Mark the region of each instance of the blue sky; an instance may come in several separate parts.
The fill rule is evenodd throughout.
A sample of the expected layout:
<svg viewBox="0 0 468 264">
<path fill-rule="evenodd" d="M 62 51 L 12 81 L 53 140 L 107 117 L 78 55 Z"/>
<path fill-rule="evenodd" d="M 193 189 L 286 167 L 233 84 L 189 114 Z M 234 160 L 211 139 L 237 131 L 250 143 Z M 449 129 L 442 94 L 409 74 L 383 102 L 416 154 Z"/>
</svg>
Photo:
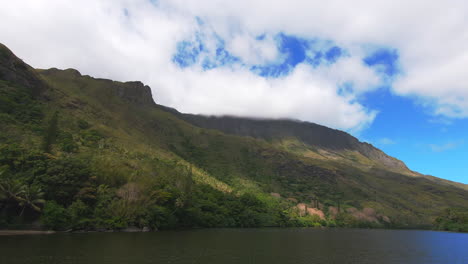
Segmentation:
<svg viewBox="0 0 468 264">
<path fill-rule="evenodd" d="M 392 90 L 392 80 L 404 73 L 400 66 L 398 50 L 390 47 L 374 48 L 362 58 L 362 62 L 368 67 L 374 69 L 382 79 L 382 85 L 374 90 L 358 96 L 356 100 L 366 108 L 376 110 L 378 113 L 372 123 L 367 128 L 353 134 L 363 141 L 369 142 L 387 153 L 404 161 L 411 169 L 424 174 L 434 175 L 455 181 L 467 183 L 468 167 L 464 164 L 468 147 L 466 133 L 468 129 L 468 119 L 457 119 L 434 115 L 429 106 L 420 104 L 416 98 L 397 96 Z M 261 65 L 249 65 L 243 62 L 241 58 L 235 57 L 227 51 L 223 40 L 218 36 L 215 57 L 201 54 L 207 50 L 198 34 L 193 42 L 183 40 L 178 43 L 177 51 L 173 56 L 173 62 L 182 68 L 190 67 L 201 61 L 203 70 L 208 71 L 218 67 L 228 67 L 238 64 L 244 67 L 248 67 L 253 73 L 266 78 L 280 78 L 289 74 L 298 64 L 303 63 L 309 64 L 314 67 L 319 67 L 323 64 L 334 64 L 343 56 L 348 56 L 345 50 L 336 45 L 332 41 L 315 39 L 307 39 L 281 32 L 274 35 L 281 59 L 275 62 Z M 265 35 L 259 35 L 257 39 L 262 39 Z"/>
<path fill-rule="evenodd" d="M 295 0 L 281 1 L 247 0 L 228 1 L 222 0 L 116 0 L 112 1 L 86 0 L 75 2 L 51 0 L 6 1 L 0 10 L 0 42 L 8 46 L 22 59 L 37 68 L 75 68 L 88 75 L 122 81 L 139 80 L 150 86 L 156 102 L 189 113 L 213 115 L 231 115 L 270 118 L 291 118 L 317 123 L 349 132 L 363 141 L 367 141 L 405 162 L 412 170 L 468 184 L 468 166 L 463 163 L 468 157 L 468 78 L 467 70 L 468 60 L 468 2 L 455 0 L 395 0 L 323 1 Z"/>
<path fill-rule="evenodd" d="M 358 135 L 360 139 L 371 143 L 387 153 L 404 161 L 410 169 L 423 173 L 437 176 L 459 182 L 468 183 L 468 168 L 466 161 L 468 150 L 467 139 L 468 123 L 467 119 L 448 119 L 444 117 L 433 116 L 427 108 L 420 105 L 417 101 L 392 94 L 390 87 L 366 95 L 362 100 L 364 104 L 379 111 L 379 113 L 370 127 Z"/>
</svg>

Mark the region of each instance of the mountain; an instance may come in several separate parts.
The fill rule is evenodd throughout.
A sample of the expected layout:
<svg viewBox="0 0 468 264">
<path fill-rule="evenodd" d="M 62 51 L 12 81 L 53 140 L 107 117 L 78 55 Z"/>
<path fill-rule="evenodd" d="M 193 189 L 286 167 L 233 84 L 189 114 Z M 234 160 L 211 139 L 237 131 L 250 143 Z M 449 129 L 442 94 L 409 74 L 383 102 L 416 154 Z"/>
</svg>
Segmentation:
<svg viewBox="0 0 468 264">
<path fill-rule="evenodd" d="M 427 175 L 423 175 L 417 172 L 410 170 L 402 161 L 388 155 L 379 149 L 368 143 L 361 142 L 356 138 L 343 131 L 333 129 L 313 123 L 286 119 L 265 119 L 243 118 L 232 116 L 208 116 L 188 114 L 183 114 L 174 109 L 163 107 L 161 108 L 176 115 L 182 119 L 196 126 L 208 129 L 213 129 L 221 131 L 227 134 L 252 137 L 265 140 L 287 151 L 304 156 L 311 156 L 317 159 L 328 160 L 332 160 L 344 162 L 351 166 L 356 166 L 362 168 L 369 168 L 378 167 L 391 171 L 410 176 L 421 177 L 443 184 L 452 185 L 463 189 L 468 190 L 468 185 L 450 181 Z"/>
<path fill-rule="evenodd" d="M 9 227 L 40 222 L 39 226 L 56 229 L 120 229 L 130 226 L 157 228 L 199 227 L 308 226 L 411 227 L 430 227 L 435 219 L 449 208 L 468 209 L 468 193 L 465 185 L 413 172 L 403 163 L 369 144 L 361 142 L 347 133 L 311 123 L 292 120 L 253 119 L 236 117 L 210 117 L 180 113 L 176 110 L 154 103 L 149 87 L 140 82 L 120 82 L 86 76 L 73 69 L 33 69 L 19 59 L 5 46 L 0 45 L 0 213 L 0 226 Z"/>
<path fill-rule="evenodd" d="M 345 132 L 338 130 L 331 129 L 327 127 L 312 123 L 285 119 L 261 119 L 243 118 L 231 116 L 207 116 L 178 113 L 176 110 L 167 110 L 179 116 L 182 119 L 196 126 L 208 129 L 213 129 L 221 131 L 227 134 L 252 137 L 258 139 L 262 139 L 277 145 L 286 144 L 287 149 L 298 148 L 302 145 L 317 158 L 330 159 L 340 157 L 346 159 L 346 152 L 352 152 L 357 155 L 376 165 L 380 165 L 388 169 L 402 172 L 411 175 L 415 175 L 406 166 L 403 162 L 387 155 L 380 150 L 367 143 L 360 142 L 359 140 Z"/>
</svg>

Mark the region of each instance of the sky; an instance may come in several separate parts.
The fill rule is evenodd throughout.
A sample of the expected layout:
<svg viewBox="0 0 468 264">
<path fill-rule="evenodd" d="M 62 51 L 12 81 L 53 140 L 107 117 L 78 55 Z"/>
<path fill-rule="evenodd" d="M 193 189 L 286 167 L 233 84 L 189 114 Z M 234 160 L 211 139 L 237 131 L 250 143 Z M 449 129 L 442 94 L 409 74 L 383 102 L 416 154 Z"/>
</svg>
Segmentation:
<svg viewBox="0 0 468 264">
<path fill-rule="evenodd" d="M 316 123 L 346 131 L 404 161 L 412 170 L 459 182 L 468 183 L 468 40 L 468 2 L 463 0 L 386 0 L 327 1 L 303 0 L 274 1 L 270 0 L 239 0 L 233 1 L 211 0 L 20 0 L 3 2 L 0 9 L 0 41 L 35 68 L 76 68 L 83 74 L 122 81 L 139 80 L 151 86 L 155 102 L 189 113 L 215 115 L 231 115 L 268 118 L 292 118 Z"/>
</svg>

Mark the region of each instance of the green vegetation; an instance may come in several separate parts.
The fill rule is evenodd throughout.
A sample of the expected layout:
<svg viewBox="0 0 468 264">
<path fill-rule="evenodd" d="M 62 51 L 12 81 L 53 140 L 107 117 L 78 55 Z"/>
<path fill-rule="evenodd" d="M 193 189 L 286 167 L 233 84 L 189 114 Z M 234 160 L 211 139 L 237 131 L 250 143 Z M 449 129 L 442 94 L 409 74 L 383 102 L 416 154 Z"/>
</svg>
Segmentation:
<svg viewBox="0 0 468 264">
<path fill-rule="evenodd" d="M 465 209 L 449 208 L 445 210 L 441 216 L 437 217 L 434 223 L 435 230 L 451 231 L 458 232 L 468 232 L 468 211 Z"/>
<path fill-rule="evenodd" d="M 460 188 L 419 177 L 410 177 L 380 166 L 359 154 L 347 151 L 339 154 L 354 162 L 343 162 L 310 146 L 295 139 L 286 144 L 279 144 L 269 140 L 227 134 L 191 125 L 166 109 L 147 100 L 148 88 L 138 83 L 122 83 L 82 76 L 74 70 L 39 70 L 33 74 L 25 67 L 18 67 L 15 82 L 0 79 L 0 201 L 0 227 L 40 227 L 61 230 L 99 230 L 132 227 L 163 229 L 203 227 L 264 227 L 269 226 L 326 227 L 385 227 L 389 228 L 428 227 L 442 208 L 459 207 L 462 211 L 468 209 L 467 192 Z M 45 81 L 48 87 L 39 95 L 20 83 L 39 83 Z M 445 230 L 447 221 L 440 220 L 436 226 Z M 0 57 L 0 77 L 3 65 Z"/>
<path fill-rule="evenodd" d="M 67 155 L 59 158 L 46 154 L 30 153 L 28 149 L 13 145 L 4 145 L 2 149 L 1 164 L 14 164 L 15 166 L 4 165 L 0 180 L 2 226 L 8 226 L 22 221 L 26 222 L 39 216 L 44 227 L 58 230 L 75 229 L 81 230 L 106 229 L 117 229 L 133 226 L 160 229 L 187 227 L 251 227 L 274 226 L 319 226 L 329 224 L 316 217 L 308 216 L 300 217 L 293 208 L 295 204 L 284 200 L 248 192 L 241 194 L 220 191 L 206 184 L 194 182 L 193 174 L 190 168 L 171 160 L 167 161 L 151 160 L 158 172 L 157 176 L 123 184 L 108 185 L 100 179 L 107 179 L 101 173 L 92 169 L 85 157 L 77 155 Z"/>
</svg>

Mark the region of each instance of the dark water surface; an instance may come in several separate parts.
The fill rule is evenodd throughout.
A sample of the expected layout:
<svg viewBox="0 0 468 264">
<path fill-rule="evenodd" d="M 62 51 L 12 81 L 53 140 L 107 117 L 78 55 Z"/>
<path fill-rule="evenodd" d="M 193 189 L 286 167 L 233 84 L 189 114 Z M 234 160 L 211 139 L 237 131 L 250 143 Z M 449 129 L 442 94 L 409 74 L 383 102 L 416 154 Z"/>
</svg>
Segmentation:
<svg viewBox="0 0 468 264">
<path fill-rule="evenodd" d="M 150 263 L 200 263 L 204 264 L 245 263 L 271 264 L 278 263 L 414 263 L 428 264 L 433 263 L 453 264 L 468 263 L 468 234 L 424 231 L 342 229 L 318 230 L 314 229 L 205 229 L 207 230 L 169 231 L 149 233 L 100 233 L 21 236 L 8 236 L 0 237 L 0 264 L 29 263 L 87 263 L 91 264 Z"/>
</svg>

